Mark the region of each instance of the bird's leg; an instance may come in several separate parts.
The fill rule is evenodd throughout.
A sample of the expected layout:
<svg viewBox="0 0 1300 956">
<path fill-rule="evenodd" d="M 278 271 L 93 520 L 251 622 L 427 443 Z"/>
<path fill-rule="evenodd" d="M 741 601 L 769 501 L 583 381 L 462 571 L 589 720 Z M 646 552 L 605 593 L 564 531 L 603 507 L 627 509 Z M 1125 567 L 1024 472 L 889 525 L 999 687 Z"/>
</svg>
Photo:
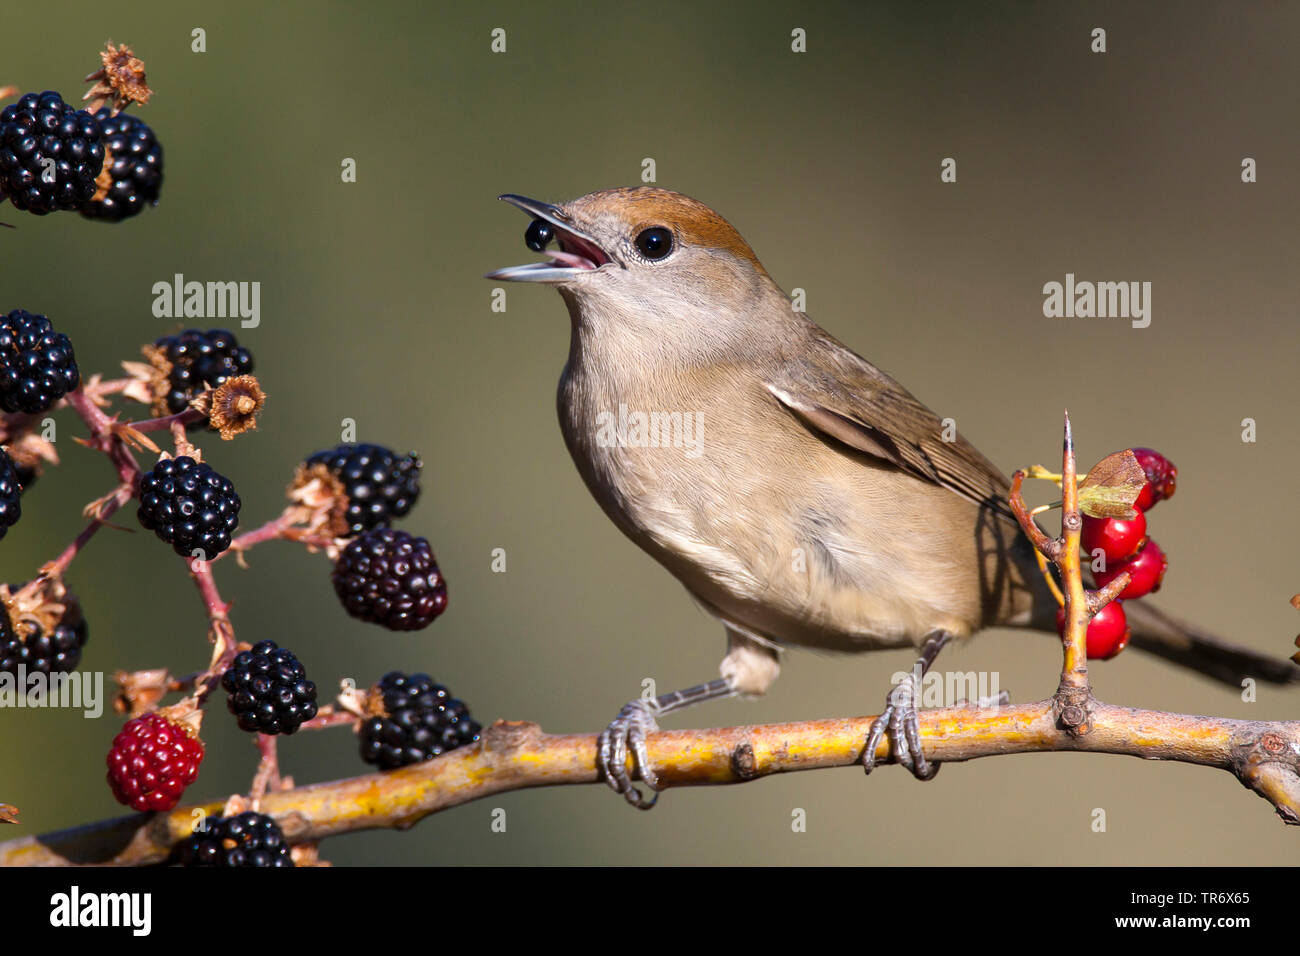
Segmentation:
<svg viewBox="0 0 1300 956">
<path fill-rule="evenodd" d="M 652 698 L 634 700 L 625 705 L 599 738 L 598 763 L 608 784 L 631 804 L 640 809 L 650 809 L 657 800 L 657 793 L 647 799 L 633 784 L 626 765 L 629 749 L 642 781 L 653 791 L 661 790 L 661 786 L 650 762 L 645 743 L 647 734 L 658 730 L 657 718 L 694 704 L 735 695 L 737 691 L 730 679 L 720 678 L 704 684 Z"/>
<path fill-rule="evenodd" d="M 872 725 L 861 760 L 865 773 L 870 773 L 876 765 L 875 752 L 882 737 L 888 729 L 895 761 L 904 766 L 919 780 L 930 780 L 938 773 L 939 765 L 926 759 L 922 751 L 916 705 L 921 693 L 921 681 L 942 649 L 952 640 L 952 635 L 941 630 L 930 634 L 922 647 L 921 653 L 907 679 L 896 686 L 889 694 L 885 708 Z"/>
</svg>

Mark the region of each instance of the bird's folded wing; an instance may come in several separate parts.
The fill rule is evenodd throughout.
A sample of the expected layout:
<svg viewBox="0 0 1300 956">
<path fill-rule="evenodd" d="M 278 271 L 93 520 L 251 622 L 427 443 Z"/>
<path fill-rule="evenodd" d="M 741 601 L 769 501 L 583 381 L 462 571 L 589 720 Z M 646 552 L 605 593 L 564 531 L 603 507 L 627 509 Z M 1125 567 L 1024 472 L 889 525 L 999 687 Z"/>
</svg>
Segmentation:
<svg viewBox="0 0 1300 956">
<path fill-rule="evenodd" d="M 978 504 L 988 504 L 1002 517 L 1015 521 L 1007 503 L 1008 479 L 972 445 L 953 431 L 951 441 L 944 440 L 945 426 L 938 416 L 883 372 L 827 335 L 817 343 L 829 363 L 785 363 L 776 377 L 764 383 L 775 398 L 814 431 L 899 468 L 916 477 L 943 486 Z"/>
</svg>

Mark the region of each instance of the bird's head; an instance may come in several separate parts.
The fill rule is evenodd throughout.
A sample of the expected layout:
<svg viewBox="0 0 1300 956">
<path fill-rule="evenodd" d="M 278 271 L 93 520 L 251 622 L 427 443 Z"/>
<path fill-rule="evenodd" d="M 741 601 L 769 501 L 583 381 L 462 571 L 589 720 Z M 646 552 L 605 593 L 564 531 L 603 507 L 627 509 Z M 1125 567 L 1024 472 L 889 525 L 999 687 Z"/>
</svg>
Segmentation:
<svg viewBox="0 0 1300 956">
<path fill-rule="evenodd" d="M 668 190 L 652 187 L 605 189 L 562 204 L 552 204 L 510 194 L 499 197 L 534 217 L 524 236 L 530 249 L 548 256 L 545 261 L 501 269 L 488 274 L 489 279 L 537 282 L 557 286 L 577 320 L 595 317 L 655 326 L 661 333 L 680 323 L 694 325 L 703 320 L 719 323 L 752 315 L 756 299 L 776 289 L 745 240 L 721 215 L 697 200 Z"/>
</svg>

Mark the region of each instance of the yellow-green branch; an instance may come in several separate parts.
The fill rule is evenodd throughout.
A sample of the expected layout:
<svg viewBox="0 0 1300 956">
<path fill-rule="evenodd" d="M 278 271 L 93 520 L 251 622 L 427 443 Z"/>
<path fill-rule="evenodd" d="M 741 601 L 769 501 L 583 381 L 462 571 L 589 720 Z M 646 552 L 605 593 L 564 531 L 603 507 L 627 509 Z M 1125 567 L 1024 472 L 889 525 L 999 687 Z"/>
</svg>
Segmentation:
<svg viewBox="0 0 1300 956">
<path fill-rule="evenodd" d="M 1093 703 L 1089 733 L 1079 738 L 1058 725 L 1052 700 L 990 709 L 953 708 L 921 712 L 919 723 L 928 759 L 952 762 L 1002 754 L 1056 751 L 1100 752 L 1193 763 L 1228 770 L 1273 805 L 1286 823 L 1300 824 L 1300 722 L 1257 722 L 1171 714 Z M 495 794 L 534 787 L 597 783 L 595 735 L 547 735 L 535 723 L 498 722 L 485 730 L 480 742 L 418 766 L 266 794 L 261 809 L 275 817 L 294 844 L 361 830 L 410 827 L 428 815 Z M 708 730 L 664 731 L 648 736 L 649 756 L 667 787 L 745 783 L 772 774 L 857 765 L 873 716 Z M 50 834 L 0 843 L 0 865 L 145 865 L 165 862 L 175 843 L 189 834 L 199 813 L 219 814 L 223 799 L 158 814 L 117 818 Z M 877 757 L 888 759 L 887 744 L 882 741 Z"/>
</svg>

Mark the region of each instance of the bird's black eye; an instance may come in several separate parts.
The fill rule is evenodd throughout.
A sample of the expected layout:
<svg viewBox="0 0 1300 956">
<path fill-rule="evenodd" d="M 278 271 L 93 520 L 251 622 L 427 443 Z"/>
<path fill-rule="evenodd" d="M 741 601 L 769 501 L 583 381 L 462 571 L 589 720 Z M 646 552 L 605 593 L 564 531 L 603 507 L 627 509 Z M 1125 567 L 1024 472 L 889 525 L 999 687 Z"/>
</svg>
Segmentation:
<svg viewBox="0 0 1300 956">
<path fill-rule="evenodd" d="M 647 260 L 660 260 L 667 256 L 673 249 L 673 236 L 669 229 L 662 227 L 651 227 L 640 232 L 635 239 L 635 244 L 638 250 Z"/>
<path fill-rule="evenodd" d="M 542 252 L 555 237 L 554 229 L 550 224 L 541 219 L 536 219 L 531 222 L 526 231 L 525 242 L 528 248 L 535 252 Z"/>
</svg>

